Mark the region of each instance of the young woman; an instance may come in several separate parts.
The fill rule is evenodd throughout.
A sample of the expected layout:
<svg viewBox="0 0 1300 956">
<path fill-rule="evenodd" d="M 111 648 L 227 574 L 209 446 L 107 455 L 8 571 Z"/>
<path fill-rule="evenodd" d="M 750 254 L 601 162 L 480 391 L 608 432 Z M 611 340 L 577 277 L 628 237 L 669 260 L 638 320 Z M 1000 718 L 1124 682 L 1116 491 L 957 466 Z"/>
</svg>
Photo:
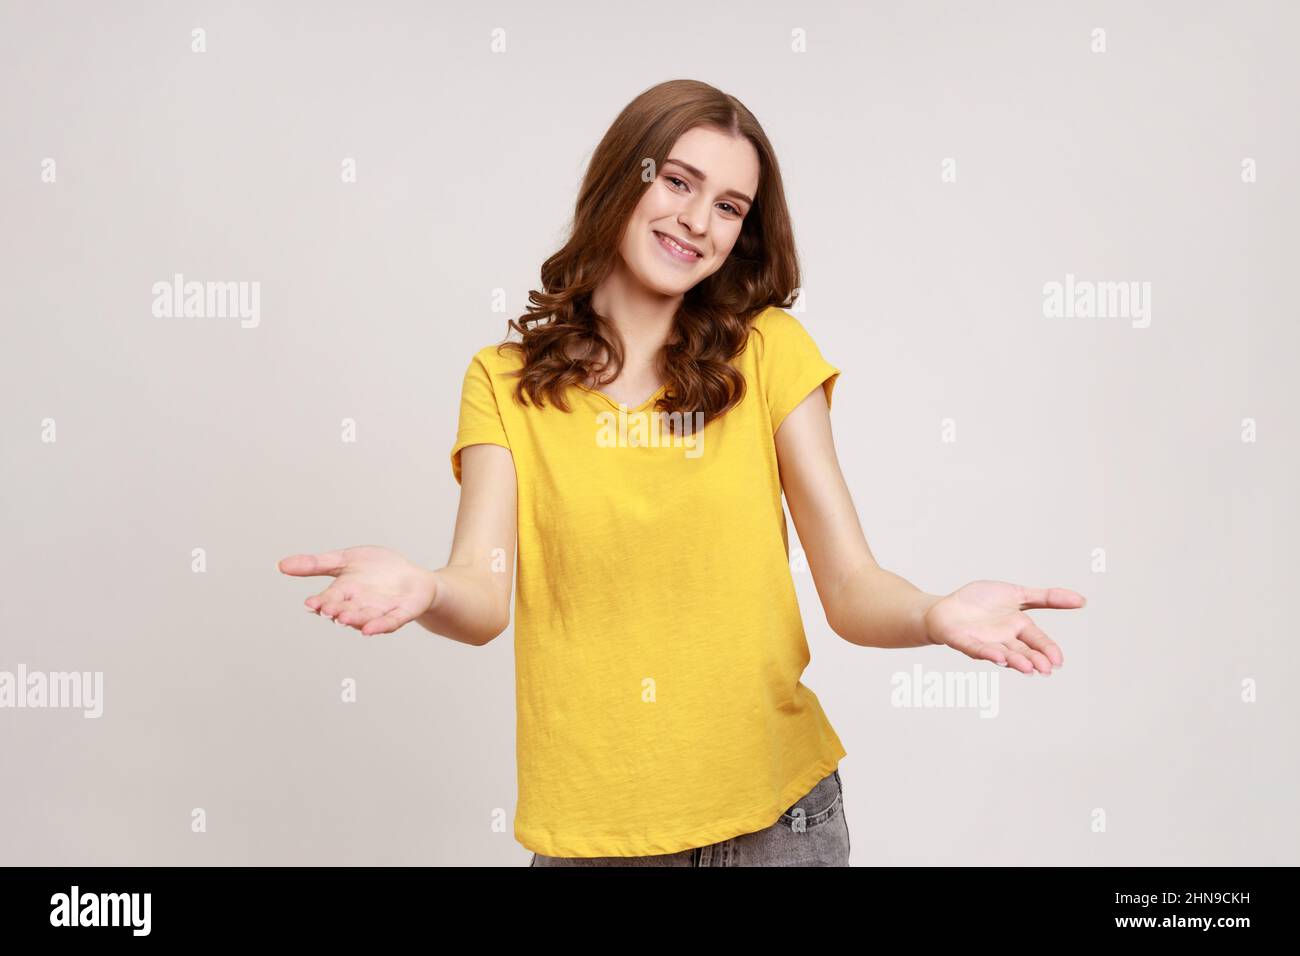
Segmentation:
<svg viewBox="0 0 1300 956">
<path fill-rule="evenodd" d="M 800 277 L 778 163 L 763 129 L 740 101 L 702 82 L 680 80 L 647 89 L 622 111 L 595 151 L 578 197 L 571 238 L 546 264 L 525 316 L 508 324 L 521 339 L 479 349 L 465 373 L 451 471 L 462 489 L 451 554 L 446 567 L 428 571 L 381 547 L 360 547 L 282 560 L 287 575 L 330 575 L 336 580 L 305 602 L 308 608 L 371 637 L 415 621 L 435 634 L 479 646 L 508 628 L 517 540 L 518 586 L 515 602 L 518 792 L 515 838 L 534 853 L 532 865 L 848 865 L 849 840 L 838 764 L 847 753 L 812 691 L 799 681 L 810 658 L 790 569 L 783 492 L 830 628 L 852 644 L 877 647 L 945 646 L 978 660 L 1045 675 L 1063 663 L 1060 648 L 1023 612 L 1029 608 L 1078 608 L 1085 600 L 1074 591 L 978 580 L 946 596 L 929 595 L 876 565 L 836 458 L 828 412 L 839 369 L 826 361 L 790 307 Z"/>
</svg>

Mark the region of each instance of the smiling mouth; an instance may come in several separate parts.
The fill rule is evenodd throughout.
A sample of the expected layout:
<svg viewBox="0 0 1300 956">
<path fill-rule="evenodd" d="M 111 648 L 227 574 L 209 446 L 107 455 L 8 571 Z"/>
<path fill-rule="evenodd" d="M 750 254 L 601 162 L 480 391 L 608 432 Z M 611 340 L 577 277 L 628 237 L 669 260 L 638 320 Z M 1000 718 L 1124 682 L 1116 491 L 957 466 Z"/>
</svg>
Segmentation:
<svg viewBox="0 0 1300 956">
<path fill-rule="evenodd" d="M 674 240 L 655 229 L 654 234 L 659 245 L 671 256 L 678 261 L 689 262 L 699 261 L 703 255 L 683 247 Z"/>
</svg>

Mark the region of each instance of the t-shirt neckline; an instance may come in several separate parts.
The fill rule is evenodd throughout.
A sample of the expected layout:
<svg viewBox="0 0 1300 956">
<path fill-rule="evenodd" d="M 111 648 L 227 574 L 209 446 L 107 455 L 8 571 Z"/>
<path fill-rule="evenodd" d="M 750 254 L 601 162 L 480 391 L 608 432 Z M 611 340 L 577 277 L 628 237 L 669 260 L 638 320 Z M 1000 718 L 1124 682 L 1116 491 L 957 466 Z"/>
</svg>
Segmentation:
<svg viewBox="0 0 1300 956">
<path fill-rule="evenodd" d="M 637 406 L 626 406 L 629 411 L 640 411 L 657 399 L 668 388 L 668 383 L 664 382 L 653 393 Z M 602 399 L 617 410 L 621 404 L 602 391 L 587 386 L 580 383 L 574 383 L 582 390 Z"/>
</svg>

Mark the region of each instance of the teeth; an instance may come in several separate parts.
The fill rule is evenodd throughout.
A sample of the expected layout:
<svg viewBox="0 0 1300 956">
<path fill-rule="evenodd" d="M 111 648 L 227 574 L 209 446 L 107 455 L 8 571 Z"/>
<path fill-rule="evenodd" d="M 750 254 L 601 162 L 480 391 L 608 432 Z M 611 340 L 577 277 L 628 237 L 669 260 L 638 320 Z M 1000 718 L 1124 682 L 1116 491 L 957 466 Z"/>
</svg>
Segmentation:
<svg viewBox="0 0 1300 956">
<path fill-rule="evenodd" d="M 686 249 L 666 235 L 661 233 L 659 235 L 674 248 L 683 253 L 691 256 L 698 257 L 698 253 L 693 252 L 690 250 Z"/>
</svg>

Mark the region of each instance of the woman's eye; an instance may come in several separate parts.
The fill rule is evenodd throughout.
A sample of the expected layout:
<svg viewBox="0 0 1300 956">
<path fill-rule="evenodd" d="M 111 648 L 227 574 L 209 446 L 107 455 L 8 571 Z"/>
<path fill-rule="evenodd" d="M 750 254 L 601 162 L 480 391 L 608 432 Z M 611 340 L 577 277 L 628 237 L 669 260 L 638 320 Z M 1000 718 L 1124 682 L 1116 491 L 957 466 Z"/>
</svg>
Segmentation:
<svg viewBox="0 0 1300 956">
<path fill-rule="evenodd" d="M 686 187 L 686 182 L 679 178 L 665 173 L 665 179 L 672 184 L 675 190 L 678 183 Z M 729 212 L 740 216 L 740 210 L 730 203 L 721 204 L 726 207 Z"/>
</svg>

